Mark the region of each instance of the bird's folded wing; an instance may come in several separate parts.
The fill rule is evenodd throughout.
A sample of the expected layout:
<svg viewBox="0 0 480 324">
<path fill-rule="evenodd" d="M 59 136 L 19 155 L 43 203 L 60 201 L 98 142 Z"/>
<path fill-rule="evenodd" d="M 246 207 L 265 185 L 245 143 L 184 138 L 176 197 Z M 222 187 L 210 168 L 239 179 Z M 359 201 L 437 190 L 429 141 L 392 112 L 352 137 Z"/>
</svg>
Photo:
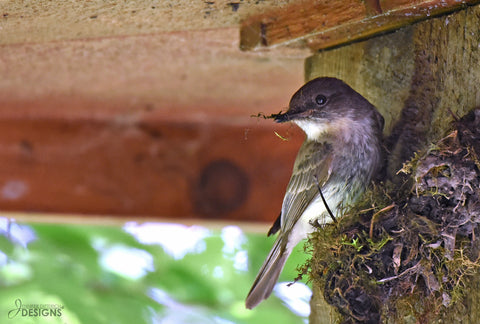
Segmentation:
<svg viewBox="0 0 480 324">
<path fill-rule="evenodd" d="M 281 223 L 282 231 L 285 232 L 292 229 L 306 209 L 319 194 L 317 183 L 317 178 L 321 189 L 325 184 L 329 178 L 332 161 L 331 147 L 329 144 L 310 141 L 305 141 L 298 153 L 290 181 L 287 188 L 282 207 L 282 216 Z"/>
</svg>

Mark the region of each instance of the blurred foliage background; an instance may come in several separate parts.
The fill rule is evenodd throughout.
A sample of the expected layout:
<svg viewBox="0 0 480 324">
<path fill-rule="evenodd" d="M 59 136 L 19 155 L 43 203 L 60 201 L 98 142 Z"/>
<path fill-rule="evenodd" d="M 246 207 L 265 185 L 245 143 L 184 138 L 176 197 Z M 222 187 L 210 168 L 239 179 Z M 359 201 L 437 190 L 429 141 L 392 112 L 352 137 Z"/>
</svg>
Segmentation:
<svg viewBox="0 0 480 324">
<path fill-rule="evenodd" d="M 18 223 L 6 218 L 0 218 L 0 323 L 60 323 L 64 324 L 117 323 L 222 323 L 306 323 L 309 313 L 310 288 L 302 282 L 287 286 L 298 275 L 297 266 L 305 262 L 307 256 L 303 252 L 303 246 L 299 245 L 289 260 L 271 297 L 252 311 L 245 309 L 244 301 L 257 272 L 273 243 L 273 239 L 257 233 L 246 233 L 238 226 L 226 226 L 219 229 L 168 223 L 142 223 L 128 222 L 121 226 L 108 226 L 68 224 Z M 48 310 L 34 312 L 36 308 Z"/>
</svg>

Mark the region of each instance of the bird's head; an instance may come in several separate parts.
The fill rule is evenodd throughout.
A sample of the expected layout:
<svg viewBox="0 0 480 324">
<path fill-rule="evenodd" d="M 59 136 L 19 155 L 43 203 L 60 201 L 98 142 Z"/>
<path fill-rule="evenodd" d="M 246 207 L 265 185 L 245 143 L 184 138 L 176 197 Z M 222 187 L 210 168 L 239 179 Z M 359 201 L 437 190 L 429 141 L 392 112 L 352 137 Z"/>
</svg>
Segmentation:
<svg viewBox="0 0 480 324">
<path fill-rule="evenodd" d="M 309 139 L 319 141 L 327 137 L 340 135 L 346 139 L 355 133 L 366 131 L 381 132 L 383 128 L 383 117 L 379 114 L 374 106 L 358 93 L 345 83 L 339 79 L 327 77 L 321 77 L 308 82 L 297 91 L 290 100 L 289 109 L 284 113 L 279 114 L 275 116 L 275 121 L 281 123 L 290 121 L 295 123 L 303 129 Z"/>
</svg>

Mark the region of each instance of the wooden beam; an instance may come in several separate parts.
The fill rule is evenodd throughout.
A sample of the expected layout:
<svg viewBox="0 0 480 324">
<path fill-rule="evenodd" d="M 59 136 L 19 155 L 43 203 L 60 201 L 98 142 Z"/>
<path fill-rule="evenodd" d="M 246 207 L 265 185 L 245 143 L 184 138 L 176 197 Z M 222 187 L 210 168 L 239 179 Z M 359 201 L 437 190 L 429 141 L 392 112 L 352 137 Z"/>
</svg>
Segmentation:
<svg viewBox="0 0 480 324">
<path fill-rule="evenodd" d="M 274 130 L 286 137 L 285 128 L 272 121 L 249 117 L 262 112 L 268 115 L 285 109 L 291 96 L 303 83 L 304 56 L 308 55 L 308 50 L 287 49 L 270 53 L 246 53 L 238 50 L 238 28 L 216 29 L 154 34 L 0 45 L 0 210 L 140 216 L 173 218 L 179 221 L 189 218 L 272 221 L 277 217 L 295 155 L 303 138 L 302 133 L 287 143 L 275 136 Z"/>
<path fill-rule="evenodd" d="M 64 40 L 76 40 L 130 36 L 151 35 L 162 33 L 181 31 L 232 28 L 238 28 L 239 22 L 246 17 L 260 13 L 271 8 L 274 1 L 243 0 L 239 1 L 210 1 L 186 0 L 164 1 L 141 0 L 121 1 L 108 0 L 98 1 L 76 1 L 70 2 L 62 0 L 39 0 L 31 1 L 1 0 L 0 5 L 0 44 L 41 43 Z M 283 5 L 296 0 L 281 0 Z M 168 50 L 167 45 L 163 50 Z"/>
<path fill-rule="evenodd" d="M 402 29 L 396 32 L 346 46 L 319 52 L 307 59 L 305 66 L 307 80 L 326 75 L 342 79 L 363 95 L 378 108 L 385 119 L 385 133 L 391 142 L 388 146 L 391 154 L 397 158 L 390 158 L 389 173 L 393 176 L 402 167 L 402 163 L 410 158 L 414 152 L 422 149 L 418 144 L 436 142 L 445 135 L 445 128 L 453 122 L 451 111 L 458 116 L 463 116 L 472 108 L 480 106 L 480 72 L 478 68 L 480 60 L 479 50 L 480 38 L 478 31 L 480 20 L 480 4 L 454 13 L 419 23 Z M 403 132 L 415 130 L 415 134 L 402 135 Z M 418 122 L 425 119 L 430 121 Z"/>
<path fill-rule="evenodd" d="M 297 41 L 304 42 L 310 49 L 315 50 L 333 47 L 396 29 L 430 17 L 439 15 L 459 9 L 480 2 L 479 0 L 418 0 L 414 1 L 400 0 L 381 1 L 375 0 L 362 1 L 358 0 L 344 0 L 340 1 L 320 0 L 306 0 L 293 3 L 285 7 L 271 10 L 262 14 L 250 17 L 242 23 L 241 30 L 240 49 L 249 50 Z"/>
<path fill-rule="evenodd" d="M 151 216 L 178 219 L 194 218 L 255 221 L 273 221 L 278 215 L 295 156 L 304 136 L 293 126 L 275 124 L 272 120 L 260 120 L 253 118 L 243 123 L 237 121 L 230 124 L 211 119 L 199 122 L 185 116 L 175 121 L 156 113 L 147 113 L 142 117 L 129 120 L 118 120 L 85 115 L 72 118 L 18 118 L 0 115 L 0 210 L 17 211 L 142 216 Z M 274 130 L 291 140 L 286 142 L 275 136 Z"/>
<path fill-rule="evenodd" d="M 326 75 L 341 78 L 372 102 L 385 118 L 386 138 L 386 147 L 388 151 L 388 183 L 393 182 L 400 191 L 409 188 L 401 174 L 397 173 L 404 163 L 412 158 L 416 152 L 424 152 L 448 134 L 455 126 L 455 116 L 463 116 L 473 109 L 480 106 L 480 32 L 480 4 L 457 12 L 421 22 L 391 33 L 352 44 L 316 53 L 306 61 L 306 80 Z M 478 279 L 461 294 L 466 297 L 463 305 L 443 307 L 440 312 L 422 293 L 413 292 L 400 304 L 389 306 L 382 315 L 389 315 L 388 323 L 405 323 L 407 318 L 413 322 L 444 323 L 478 323 L 479 298 Z M 313 280 L 312 310 L 309 323 L 316 324 L 330 323 L 329 313 L 338 322 L 349 322 L 345 319 L 337 318 L 324 300 L 324 288 L 334 283 L 325 283 L 325 278 L 333 278 L 320 272 L 323 277 Z M 415 314 L 401 314 L 415 308 Z M 321 249 L 326 250 L 323 246 L 312 254 L 318 256 Z M 363 291 L 357 287 L 349 286 L 349 290 Z M 364 303 L 354 311 L 358 314 L 358 310 L 370 303 Z M 383 306 L 389 305 L 386 300 L 382 299 Z M 441 206 L 449 206 L 443 200 Z M 400 279 L 400 284 L 409 280 Z M 355 299 L 355 308 L 360 299 Z M 351 314 L 344 309 L 342 314 Z M 371 291 L 369 285 L 364 291 Z M 369 300 L 363 295 L 361 300 Z M 342 291 L 338 296 L 345 296 Z"/>
</svg>

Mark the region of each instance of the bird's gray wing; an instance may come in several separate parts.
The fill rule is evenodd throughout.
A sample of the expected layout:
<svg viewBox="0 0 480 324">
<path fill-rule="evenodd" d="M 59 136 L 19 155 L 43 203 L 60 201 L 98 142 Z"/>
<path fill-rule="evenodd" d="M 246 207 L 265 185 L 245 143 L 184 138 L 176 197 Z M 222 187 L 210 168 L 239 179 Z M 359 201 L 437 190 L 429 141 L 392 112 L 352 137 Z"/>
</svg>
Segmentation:
<svg viewBox="0 0 480 324">
<path fill-rule="evenodd" d="M 287 188 L 282 207 L 281 227 L 283 233 L 292 229 L 311 202 L 320 195 L 318 190 L 317 181 L 322 188 L 330 176 L 330 170 L 332 162 L 331 146 L 326 143 L 320 143 L 306 140 L 300 149 L 295 162 L 291 178 Z"/>
</svg>

